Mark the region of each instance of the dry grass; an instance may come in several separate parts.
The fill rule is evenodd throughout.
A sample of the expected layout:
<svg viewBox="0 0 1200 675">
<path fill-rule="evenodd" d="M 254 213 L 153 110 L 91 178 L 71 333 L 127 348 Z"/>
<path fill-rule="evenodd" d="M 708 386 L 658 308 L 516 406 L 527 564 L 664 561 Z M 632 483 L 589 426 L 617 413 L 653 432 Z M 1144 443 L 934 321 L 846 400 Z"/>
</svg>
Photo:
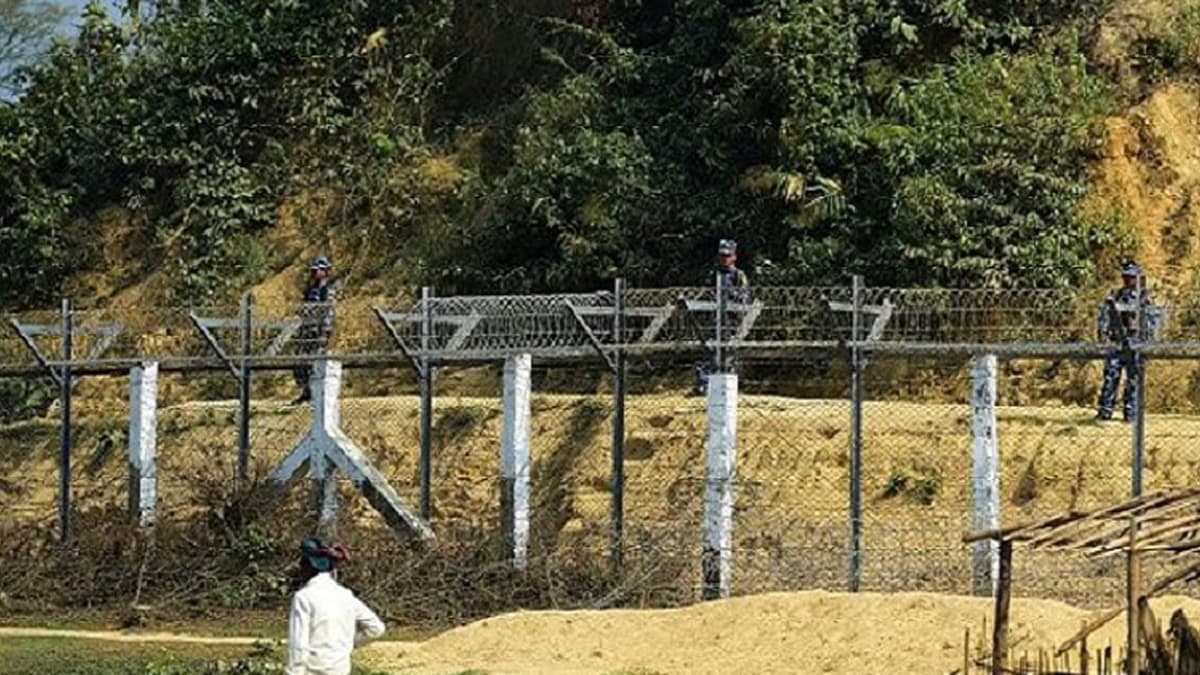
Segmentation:
<svg viewBox="0 0 1200 675">
<path fill-rule="evenodd" d="M 744 395 L 740 411 L 736 586 L 739 592 L 844 587 L 847 564 L 848 407 L 845 402 Z M 959 540 L 969 528 L 971 457 L 966 405 L 869 402 L 865 410 L 864 587 L 964 592 L 970 588 L 969 551 Z M 657 584 L 673 584 L 675 599 L 687 598 L 699 584 L 697 563 L 703 506 L 704 420 L 702 399 L 665 395 L 631 397 L 628 404 L 627 521 L 630 565 L 646 572 L 618 602 L 662 601 Z M 610 402 L 593 396 L 536 395 L 533 424 L 533 549 L 552 571 L 577 566 L 602 568 L 609 524 Z M 1095 424 L 1088 409 L 1065 407 L 1006 407 L 999 410 L 1004 522 L 1011 523 L 1113 502 L 1130 494 L 1131 427 L 1119 423 Z M 494 533 L 498 519 L 497 450 L 501 419 L 498 401 L 491 398 L 439 397 L 435 417 L 435 528 L 468 539 L 442 543 L 466 557 L 461 564 L 485 564 L 462 546 L 487 547 L 479 533 Z M 160 500 L 163 522 L 181 527 L 199 518 L 213 519 L 213 503 L 229 497 L 197 494 L 197 485 L 227 484 L 234 467 L 236 427 L 232 402 L 180 404 L 160 411 Z M 0 505 L 18 521 L 48 529 L 53 523 L 57 429 L 53 423 L 30 421 L 0 429 Z M 345 400 L 342 422 L 411 505 L 417 503 L 417 400 L 411 397 L 364 397 Z M 89 416 L 78 424 L 74 483 L 79 511 L 119 513 L 125 499 L 123 412 Z M 1018 591 L 1096 606 L 1116 598 L 1118 576 L 1110 563 L 1018 555 Z M 1151 414 L 1148 424 L 1146 489 L 1194 484 L 1200 477 L 1200 418 Z M 254 408 L 254 453 L 263 468 L 280 459 L 306 432 L 308 409 L 267 402 Z M 392 546 L 373 514 L 347 492 L 342 533 L 367 549 Z"/>
</svg>

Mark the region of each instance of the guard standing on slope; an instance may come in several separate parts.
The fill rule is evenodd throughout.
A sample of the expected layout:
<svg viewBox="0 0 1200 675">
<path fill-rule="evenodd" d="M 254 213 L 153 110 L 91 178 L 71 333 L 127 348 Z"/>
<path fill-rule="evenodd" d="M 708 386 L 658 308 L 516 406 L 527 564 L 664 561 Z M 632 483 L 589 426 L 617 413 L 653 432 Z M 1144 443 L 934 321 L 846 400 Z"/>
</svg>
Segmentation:
<svg viewBox="0 0 1200 675">
<path fill-rule="evenodd" d="M 292 599 L 288 629 L 288 659 L 286 675 L 349 675 L 351 671 L 351 654 L 354 648 L 381 636 L 386 628 L 383 621 L 348 589 L 340 585 L 331 575 L 338 565 L 347 561 L 349 557 L 345 548 L 337 544 L 329 544 L 317 538 L 308 538 L 300 543 L 301 556 L 297 578 L 302 585 Z"/>
<path fill-rule="evenodd" d="M 1122 286 L 1107 295 L 1100 310 L 1097 321 L 1097 339 L 1121 347 L 1105 357 L 1102 385 L 1096 419 L 1102 421 L 1111 420 L 1122 369 L 1125 373 L 1125 383 L 1123 395 L 1123 413 L 1125 421 L 1131 421 L 1136 414 L 1138 375 L 1141 365 L 1140 357 L 1128 350 L 1132 342 L 1139 339 L 1143 325 L 1150 329 L 1157 321 L 1148 289 L 1139 287 L 1142 271 L 1135 262 L 1129 261 L 1122 266 Z"/>
<path fill-rule="evenodd" d="M 323 354 L 333 333 L 336 297 L 331 276 L 331 263 L 327 257 L 321 256 L 314 259 L 310 265 L 310 276 L 304 292 L 304 299 L 299 311 L 300 326 L 295 339 L 297 355 Z M 300 389 L 300 393 L 293 403 L 302 403 L 311 399 L 310 379 L 312 367 L 311 362 L 296 366 L 294 373 L 295 380 Z"/>
<path fill-rule="evenodd" d="M 721 239 L 718 244 L 717 255 L 717 264 L 713 280 L 715 284 L 719 281 L 720 287 L 724 290 L 726 303 L 746 304 L 750 299 L 750 285 L 746 273 L 737 267 L 737 242 L 731 239 Z M 694 393 L 700 396 L 706 392 L 708 375 L 712 372 L 712 365 L 704 364 L 696 367 L 696 381 Z M 719 336 L 723 340 L 728 339 L 730 332 L 729 327 L 731 323 L 728 311 L 720 324 L 726 326 L 725 335 Z"/>
</svg>

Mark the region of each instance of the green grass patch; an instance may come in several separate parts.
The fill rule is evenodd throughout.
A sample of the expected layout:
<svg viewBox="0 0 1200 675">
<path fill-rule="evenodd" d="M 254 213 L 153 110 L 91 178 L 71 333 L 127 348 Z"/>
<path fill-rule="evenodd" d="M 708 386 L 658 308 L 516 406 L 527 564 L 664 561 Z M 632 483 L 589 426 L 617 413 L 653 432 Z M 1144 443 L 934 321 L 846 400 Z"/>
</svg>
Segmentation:
<svg viewBox="0 0 1200 675">
<path fill-rule="evenodd" d="M 0 673 L 20 673 L 96 675 L 144 675 L 154 668 L 177 664 L 199 674 L 208 663 L 229 662 L 251 658 L 254 648 L 247 646 L 159 643 L 133 643 L 71 638 L 42 638 L 6 637 L 0 641 Z"/>
<path fill-rule="evenodd" d="M 0 675 L 37 673 L 43 675 L 263 675 L 284 673 L 283 650 L 265 643 L 261 645 L 211 645 L 191 643 L 134 643 L 90 639 L 6 637 L 0 640 Z M 378 671 L 356 667 L 352 675 L 384 675 Z"/>
</svg>

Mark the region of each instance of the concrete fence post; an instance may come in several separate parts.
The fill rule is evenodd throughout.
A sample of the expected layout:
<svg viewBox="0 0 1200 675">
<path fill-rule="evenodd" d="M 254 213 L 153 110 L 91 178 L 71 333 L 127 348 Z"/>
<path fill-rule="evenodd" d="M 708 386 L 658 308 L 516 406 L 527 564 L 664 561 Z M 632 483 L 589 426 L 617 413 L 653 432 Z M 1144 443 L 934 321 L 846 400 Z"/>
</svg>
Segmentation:
<svg viewBox="0 0 1200 675">
<path fill-rule="evenodd" d="M 971 359 L 971 427 L 973 466 L 972 481 L 973 509 L 972 528 L 977 531 L 994 529 L 1000 527 L 1000 487 L 999 450 L 996 417 L 997 377 L 997 357 L 993 355 L 979 355 Z M 993 594 L 999 573 L 999 551 L 997 541 L 989 539 L 973 543 L 972 591 L 974 595 L 989 596 Z"/>
<path fill-rule="evenodd" d="M 340 429 L 340 396 L 342 376 L 341 362 L 323 359 L 315 362 L 310 382 L 312 394 L 313 418 L 311 430 L 276 467 L 268 479 L 277 487 L 285 488 L 307 469 L 311 474 L 314 492 L 311 505 L 317 516 L 317 532 L 323 536 L 334 536 L 336 528 L 338 511 L 337 472 L 344 476 L 384 518 L 397 534 L 431 541 L 435 536 L 427 522 L 408 509 L 384 476 L 370 461 L 361 447 Z"/>
<path fill-rule="evenodd" d="M 729 597 L 733 567 L 733 514 L 737 474 L 736 466 L 738 389 L 738 376 L 730 373 L 713 373 L 708 376 L 707 399 L 707 445 L 704 547 L 702 561 L 703 585 L 703 599 L 707 600 Z"/>
<path fill-rule="evenodd" d="M 531 406 L 531 355 L 523 354 L 506 359 L 503 376 L 503 425 L 501 451 L 501 522 L 506 556 L 510 555 L 515 569 L 526 568 L 529 531 Z"/>
<path fill-rule="evenodd" d="M 313 481 L 313 502 L 317 517 L 317 529 L 320 537 L 335 537 L 339 506 L 337 488 L 336 467 L 326 454 L 325 444 L 316 444 L 310 455 L 310 470 Z M 313 393 L 314 427 L 325 435 L 340 428 L 340 394 L 342 378 L 342 364 L 336 361 L 323 360 L 315 362 L 312 372 L 310 386 Z"/>
<path fill-rule="evenodd" d="M 156 522 L 156 484 L 157 472 L 156 457 L 157 397 L 158 363 L 147 362 L 131 370 L 130 418 L 128 447 L 130 476 L 129 495 L 130 514 L 142 529 L 152 529 Z"/>
</svg>

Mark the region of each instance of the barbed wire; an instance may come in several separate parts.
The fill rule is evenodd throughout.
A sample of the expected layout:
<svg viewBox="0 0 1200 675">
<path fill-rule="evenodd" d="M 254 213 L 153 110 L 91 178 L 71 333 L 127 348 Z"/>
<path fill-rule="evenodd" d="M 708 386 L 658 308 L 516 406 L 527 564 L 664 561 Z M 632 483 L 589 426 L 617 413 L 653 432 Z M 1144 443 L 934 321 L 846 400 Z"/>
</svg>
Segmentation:
<svg viewBox="0 0 1200 675">
<path fill-rule="evenodd" d="M 717 337 L 716 295 L 713 288 L 628 289 L 622 295 L 625 335 L 614 335 L 616 301 L 613 291 L 580 294 L 434 297 L 391 308 L 377 308 L 391 320 L 385 326 L 372 308 L 344 300 L 336 310 L 336 329 L 323 349 L 335 356 L 395 350 L 399 346 L 412 354 L 445 357 L 457 352 L 489 359 L 499 352 L 531 351 L 579 356 L 598 346 L 627 345 L 666 348 L 703 344 Z M 1092 342 L 1102 296 L 1069 290 L 911 289 L 866 287 L 860 293 L 864 338 L 884 342 Z M 73 353 L 82 360 L 97 346 L 106 357 L 159 359 L 213 356 L 215 343 L 229 355 L 240 355 L 243 312 L 237 305 L 201 307 L 149 307 L 89 309 L 72 311 L 76 335 Z M 855 298 L 851 287 L 756 287 L 728 300 L 721 339 L 745 347 L 802 347 L 807 343 L 850 341 Z M 305 340 L 305 317 L 324 313 L 323 306 L 274 301 L 256 303 L 249 318 L 251 354 L 286 354 Z M 5 334 L 0 337 L 0 365 L 28 365 L 36 362 L 25 342 L 31 342 L 55 360 L 61 355 L 61 312 L 42 310 L 1 316 Z M 1166 319 L 1156 338 L 1159 342 L 1200 339 L 1200 304 L 1186 297 L 1159 306 Z M 17 326 L 25 326 L 32 334 L 18 339 Z M 206 322 L 208 335 L 198 326 Z"/>
</svg>

